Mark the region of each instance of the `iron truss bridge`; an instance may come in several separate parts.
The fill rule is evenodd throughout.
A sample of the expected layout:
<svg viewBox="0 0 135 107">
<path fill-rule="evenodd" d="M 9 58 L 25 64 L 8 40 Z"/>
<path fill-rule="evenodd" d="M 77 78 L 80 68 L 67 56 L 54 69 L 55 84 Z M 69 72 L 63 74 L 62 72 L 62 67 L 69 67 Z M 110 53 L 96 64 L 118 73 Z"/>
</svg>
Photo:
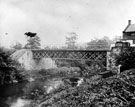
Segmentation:
<svg viewBox="0 0 135 107">
<path fill-rule="evenodd" d="M 39 59 L 46 58 L 59 59 L 74 60 L 83 60 L 92 61 L 96 61 L 102 63 L 105 67 L 107 63 L 107 52 L 108 54 L 109 50 L 45 50 L 39 49 L 41 50 L 32 50 L 33 55 L 33 59 L 36 59 L 34 60 Z"/>
</svg>

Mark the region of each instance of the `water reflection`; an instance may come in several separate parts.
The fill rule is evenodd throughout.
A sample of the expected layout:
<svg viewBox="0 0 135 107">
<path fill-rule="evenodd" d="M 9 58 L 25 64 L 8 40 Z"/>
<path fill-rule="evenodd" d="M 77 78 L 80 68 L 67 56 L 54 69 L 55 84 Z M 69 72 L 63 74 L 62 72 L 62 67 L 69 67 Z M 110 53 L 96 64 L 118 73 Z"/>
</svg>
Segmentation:
<svg viewBox="0 0 135 107">
<path fill-rule="evenodd" d="M 0 107 L 21 107 L 25 104 L 26 104 L 30 102 L 30 100 L 34 100 L 34 98 L 38 98 L 40 96 L 35 96 L 39 94 L 43 95 L 43 93 L 49 93 L 61 86 L 63 83 L 61 79 L 59 78 L 44 79 L 46 78 L 43 79 L 39 79 L 31 82 L 29 81 L 24 81 L 20 83 L 5 85 L 0 87 Z"/>
</svg>

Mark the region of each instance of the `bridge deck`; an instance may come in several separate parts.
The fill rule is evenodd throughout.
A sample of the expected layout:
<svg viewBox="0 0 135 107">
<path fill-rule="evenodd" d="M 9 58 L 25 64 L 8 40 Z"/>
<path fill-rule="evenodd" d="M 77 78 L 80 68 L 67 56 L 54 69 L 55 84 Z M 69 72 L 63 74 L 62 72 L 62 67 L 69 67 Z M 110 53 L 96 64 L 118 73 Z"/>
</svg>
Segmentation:
<svg viewBox="0 0 135 107">
<path fill-rule="evenodd" d="M 98 61 L 102 63 L 106 66 L 107 58 L 107 52 L 109 52 L 109 50 L 32 50 L 34 60 L 35 59 L 41 59 L 45 57 L 46 58 L 61 59 L 80 60 L 85 60 L 94 61 Z"/>
</svg>

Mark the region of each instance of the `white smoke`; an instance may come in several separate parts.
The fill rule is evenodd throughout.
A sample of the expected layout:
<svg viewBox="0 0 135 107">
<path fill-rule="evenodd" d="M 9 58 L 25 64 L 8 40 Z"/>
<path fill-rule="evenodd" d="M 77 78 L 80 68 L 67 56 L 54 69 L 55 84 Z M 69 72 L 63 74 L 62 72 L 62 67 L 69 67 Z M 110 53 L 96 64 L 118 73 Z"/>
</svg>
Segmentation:
<svg viewBox="0 0 135 107">
<path fill-rule="evenodd" d="M 12 103 L 10 107 L 22 107 L 26 104 L 29 104 L 31 102 L 28 100 L 26 100 L 19 98 L 15 101 L 17 102 Z"/>
<path fill-rule="evenodd" d="M 79 81 L 78 79 L 77 86 L 80 86 L 84 80 L 83 79 L 82 77 Z"/>
</svg>

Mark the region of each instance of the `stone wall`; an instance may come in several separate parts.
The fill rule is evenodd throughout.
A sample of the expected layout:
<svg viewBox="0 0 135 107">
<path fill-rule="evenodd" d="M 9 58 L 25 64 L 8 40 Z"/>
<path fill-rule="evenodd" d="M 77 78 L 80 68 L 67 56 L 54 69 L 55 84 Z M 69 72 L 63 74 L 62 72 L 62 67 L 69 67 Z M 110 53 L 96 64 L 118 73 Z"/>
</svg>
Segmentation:
<svg viewBox="0 0 135 107">
<path fill-rule="evenodd" d="M 43 69 L 56 68 L 57 67 L 55 63 L 55 61 L 50 58 L 45 58 L 39 59 L 37 60 L 33 59 L 33 55 L 31 51 L 31 50 L 26 49 L 22 49 L 20 50 L 19 50 L 14 53 L 12 53 L 14 54 L 10 56 L 13 58 L 13 59 L 18 61 L 25 70 L 39 70 Z"/>
<path fill-rule="evenodd" d="M 116 62 L 117 58 L 116 60 L 117 56 L 119 56 L 121 52 L 125 51 L 129 48 L 130 48 L 132 47 L 127 47 L 119 46 L 121 47 L 114 46 L 116 47 L 112 47 L 112 48 L 108 57 L 110 57 L 106 59 L 108 59 L 108 63 L 109 67 L 108 65 L 109 70 L 111 70 L 115 72 L 116 70 L 116 72 L 120 72 L 120 69 L 121 65 L 116 65 Z"/>
</svg>

